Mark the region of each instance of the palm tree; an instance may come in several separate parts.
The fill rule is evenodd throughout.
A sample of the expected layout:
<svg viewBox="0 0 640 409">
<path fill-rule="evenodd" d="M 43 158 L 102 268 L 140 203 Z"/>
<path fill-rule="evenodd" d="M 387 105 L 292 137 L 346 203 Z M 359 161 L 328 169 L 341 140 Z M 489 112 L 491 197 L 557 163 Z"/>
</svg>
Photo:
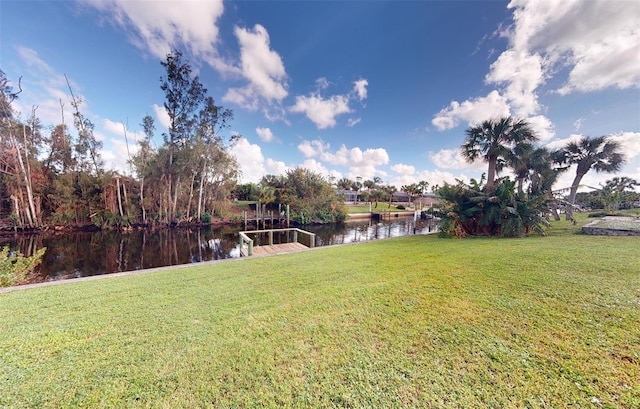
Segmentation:
<svg viewBox="0 0 640 409">
<path fill-rule="evenodd" d="M 552 160 L 549 151 L 544 148 L 536 148 L 532 143 L 523 143 L 515 146 L 505 159 L 505 163 L 512 169 L 515 175 L 517 183 L 517 187 L 519 194 L 524 192 L 523 186 L 525 181 L 531 181 L 535 174 L 544 171 L 551 167 Z"/>
<path fill-rule="evenodd" d="M 484 159 L 488 164 L 488 169 L 486 187 L 487 189 L 493 187 L 496 175 L 501 168 L 512 147 L 524 143 L 532 143 L 539 139 L 527 121 L 522 119 L 516 121 L 511 116 L 495 120 L 486 120 L 480 125 L 475 127 L 471 127 L 466 130 L 466 139 L 462 147 L 462 153 L 466 160 L 471 163 L 480 158 Z"/>
<path fill-rule="evenodd" d="M 561 155 L 560 162 L 568 166 L 577 165 L 576 175 L 571 186 L 568 199 L 569 205 L 566 210 L 566 220 L 573 220 L 573 207 L 578 188 L 583 177 L 592 169 L 598 172 L 603 172 L 612 173 L 620 170 L 625 161 L 624 155 L 620 152 L 621 146 L 617 141 L 612 140 L 605 136 L 590 138 L 585 136 L 576 142 L 569 142 L 561 151 Z"/>
</svg>

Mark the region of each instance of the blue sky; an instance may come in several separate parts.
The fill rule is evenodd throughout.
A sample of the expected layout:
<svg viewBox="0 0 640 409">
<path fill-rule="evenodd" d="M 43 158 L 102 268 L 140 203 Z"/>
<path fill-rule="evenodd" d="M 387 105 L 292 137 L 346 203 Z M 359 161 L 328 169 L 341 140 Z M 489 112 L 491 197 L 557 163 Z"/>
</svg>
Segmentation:
<svg viewBox="0 0 640 409">
<path fill-rule="evenodd" d="M 257 182 L 265 174 L 280 174 L 289 168 L 303 166 L 327 176 L 370 179 L 376 176 L 397 186 L 425 180 L 432 184 L 479 177 L 487 169 L 484 163 L 467 164 L 458 154 L 466 128 L 483 120 L 506 115 L 529 119 L 544 145 L 557 148 L 582 135 L 609 135 L 623 144 L 628 161 L 619 175 L 640 179 L 640 3 L 631 1 L 391 1 L 172 1 L 90 0 L 26 1 L 0 0 L 0 67 L 15 86 L 21 76 L 23 91 L 15 107 L 25 119 L 34 105 L 45 126 L 60 123 L 62 100 L 66 122 L 72 124 L 70 97 L 63 75 L 68 77 L 76 94 L 83 98 L 82 112 L 95 123 L 95 134 L 104 142 L 103 157 L 109 166 L 127 172 L 124 130 L 126 126 L 130 152 L 134 152 L 144 114 L 156 117 L 158 145 L 166 122 L 159 79 L 164 73 L 160 63 L 172 47 L 181 49 L 216 102 L 235 111 L 231 131 L 243 136 L 233 150 L 241 166 L 244 181 Z M 582 183 L 596 187 L 613 175 L 590 173 Z M 562 176 L 557 187 L 570 186 L 573 173 Z"/>
</svg>

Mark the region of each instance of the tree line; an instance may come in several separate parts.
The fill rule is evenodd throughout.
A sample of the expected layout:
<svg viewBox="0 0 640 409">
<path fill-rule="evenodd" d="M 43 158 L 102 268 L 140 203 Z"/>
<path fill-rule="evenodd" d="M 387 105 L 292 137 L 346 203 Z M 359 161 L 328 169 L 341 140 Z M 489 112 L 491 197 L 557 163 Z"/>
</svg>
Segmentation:
<svg viewBox="0 0 640 409">
<path fill-rule="evenodd" d="M 584 136 L 560 149 L 552 150 L 535 146 L 539 139 L 527 120 L 505 117 L 485 121 L 479 125 L 468 128 L 461 152 L 468 162 L 482 160 L 488 164 L 487 172 L 479 181 L 474 179 L 468 184 L 460 181 L 456 184 L 446 184 L 436 190 L 445 203 L 439 214 L 442 218 L 441 228 L 443 232 L 460 237 L 471 235 L 510 236 L 521 236 L 531 231 L 542 233 L 549 214 L 559 221 L 558 206 L 564 208 L 567 220 L 572 220 L 578 190 L 583 177 L 590 171 L 613 173 L 620 170 L 625 160 L 620 143 L 606 136 L 592 137 Z M 638 185 L 635 180 L 623 176 L 606 183 L 603 192 L 615 193 L 617 198 L 623 197 L 626 191 Z M 575 165 L 576 171 L 571 187 L 554 191 L 553 187 L 560 174 Z M 515 180 L 497 175 L 506 168 L 511 169 Z"/>
<path fill-rule="evenodd" d="M 66 124 L 64 118 L 65 103 L 60 100 L 61 122 L 46 129 L 38 118 L 36 105 L 26 120 L 16 116 L 12 104 L 23 90 L 19 79 L 15 89 L 0 69 L 0 212 L 1 228 L 36 229 L 50 223 L 77 226 L 120 227 L 157 224 L 172 225 L 184 222 L 207 222 L 224 204 L 239 177 L 239 165 L 229 150 L 238 136 L 224 140 L 223 135 L 233 117 L 232 111 L 216 104 L 179 50 L 172 50 L 161 64 L 166 72 L 160 79 L 160 86 L 165 96 L 164 107 L 170 120 L 167 132 L 163 132 L 161 146 L 155 146 L 156 126 L 153 118 L 147 115 L 140 121 L 144 136 L 138 141 L 126 141 L 138 144 L 136 153 L 128 156 L 129 172 L 107 170 L 100 154 L 101 144 L 94 132 L 94 124 L 81 112 L 82 102 L 69 85 L 74 124 Z M 124 134 L 127 139 L 127 128 L 123 127 Z"/>
</svg>

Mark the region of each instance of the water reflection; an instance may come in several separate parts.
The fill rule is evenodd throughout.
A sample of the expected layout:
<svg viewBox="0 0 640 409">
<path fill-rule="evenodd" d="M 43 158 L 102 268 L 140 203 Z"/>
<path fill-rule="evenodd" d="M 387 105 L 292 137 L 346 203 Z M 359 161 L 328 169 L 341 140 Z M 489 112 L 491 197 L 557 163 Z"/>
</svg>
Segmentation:
<svg viewBox="0 0 640 409">
<path fill-rule="evenodd" d="M 38 274 L 31 278 L 30 282 L 38 282 L 104 274 L 141 269 L 239 257 L 238 234 L 242 229 L 238 227 L 229 227 L 217 228 L 206 227 L 195 229 L 170 229 L 140 230 L 128 232 L 103 231 L 97 232 L 78 232 L 50 235 L 42 234 L 0 238 L 0 245 L 8 245 L 14 250 L 19 250 L 22 254 L 31 255 L 39 248 L 47 247 L 43 262 L 39 269 Z M 334 225 L 307 226 L 303 228 L 316 234 L 316 246 L 323 246 L 367 241 L 413 234 L 422 234 L 435 231 L 435 225 L 427 221 L 414 220 L 410 217 L 381 221 L 361 220 Z M 292 239 L 287 234 L 274 235 L 274 243 L 286 242 Z"/>
</svg>

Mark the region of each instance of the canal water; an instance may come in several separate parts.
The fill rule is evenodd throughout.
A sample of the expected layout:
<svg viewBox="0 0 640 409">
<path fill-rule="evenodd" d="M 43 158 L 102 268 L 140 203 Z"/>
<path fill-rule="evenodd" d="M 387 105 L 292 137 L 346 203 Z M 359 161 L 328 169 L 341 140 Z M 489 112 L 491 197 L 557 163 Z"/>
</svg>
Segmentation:
<svg viewBox="0 0 640 409">
<path fill-rule="evenodd" d="M 239 234 L 243 227 L 228 227 L 216 228 L 209 227 L 144 230 L 136 230 L 128 232 L 109 231 L 89 232 L 76 232 L 52 235 L 48 234 L 22 235 L 15 237 L 0 237 L 0 246 L 9 245 L 12 250 L 19 250 L 22 254 L 29 255 L 43 247 L 47 248 L 43 261 L 36 274 L 29 278 L 32 283 L 81 277 L 167 266 L 240 257 Z M 393 237 L 434 232 L 437 228 L 433 221 L 414 221 L 414 217 L 401 217 L 383 221 L 357 220 L 338 224 L 305 226 L 301 228 L 316 234 L 315 243 L 316 247 L 369 241 Z"/>
</svg>

